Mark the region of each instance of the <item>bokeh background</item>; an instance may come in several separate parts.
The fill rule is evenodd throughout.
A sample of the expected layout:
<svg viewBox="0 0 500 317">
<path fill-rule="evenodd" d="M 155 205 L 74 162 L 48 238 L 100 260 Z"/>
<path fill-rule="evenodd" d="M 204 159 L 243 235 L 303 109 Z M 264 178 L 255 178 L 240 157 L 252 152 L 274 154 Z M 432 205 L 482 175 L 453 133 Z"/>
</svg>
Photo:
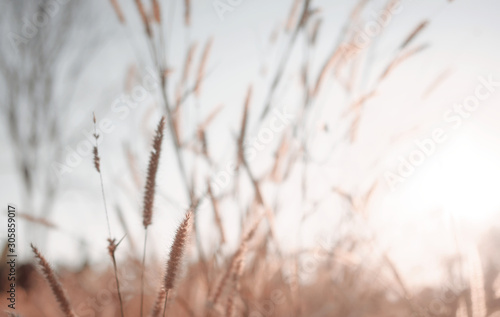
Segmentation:
<svg viewBox="0 0 500 317">
<path fill-rule="evenodd" d="M 227 178 L 228 163 L 235 162 L 247 89 L 252 86 L 246 133 L 247 145 L 257 153 L 249 162 L 274 216 L 275 242 L 268 251 L 288 254 L 317 247 L 320 240 L 336 241 L 353 236 L 367 244 L 352 254 L 363 260 L 377 254 L 389 257 L 404 281 L 414 289 L 444 283 L 457 274 L 467 276 L 467 259 L 472 249 L 480 253 L 485 267 L 498 267 L 500 238 L 500 87 L 493 85 L 492 92 L 458 120 L 456 107 L 475 94 L 484 81 L 500 82 L 499 1 L 444 0 L 400 1 L 398 12 L 390 15 L 385 26 L 370 35 L 370 28 L 389 4 L 384 1 L 311 1 L 307 24 L 293 36 L 296 24 L 302 1 L 225 1 L 193 0 L 190 5 L 188 25 L 184 1 L 162 1 L 162 27 L 153 30 L 155 40 L 163 49 L 170 97 L 174 106 L 189 50 L 194 46 L 191 70 L 183 88 L 186 95 L 177 123 L 183 140 L 182 158 L 191 184 L 197 193 L 205 192 L 207 180 L 220 190 L 220 213 L 228 241 L 221 247 L 211 206 L 201 209 L 196 223 L 204 253 L 236 248 L 255 190 L 243 171 Z M 111 1 L 1 1 L 0 64 L 1 122 L 0 184 L 3 209 L 12 202 L 25 217 L 18 217 L 18 250 L 22 260 L 31 260 L 29 243 L 39 243 L 53 262 L 70 268 L 107 263 L 107 235 L 99 178 L 85 140 L 92 141 L 94 111 L 98 121 L 109 120 L 109 132 L 101 132 L 99 149 L 112 230 L 117 238 L 127 234 L 125 251 L 117 256 L 124 259 L 140 249 L 143 234 L 141 215 L 144 178 L 154 129 L 164 109 L 155 62 L 134 1 L 118 1 L 125 21 L 121 24 Z M 158 175 L 154 220 L 150 232 L 151 257 L 162 258 L 189 203 L 177 162 L 171 134 L 167 132 Z M 391 181 L 423 140 L 429 140 L 438 128 L 446 141 L 434 144 L 432 152 L 407 175 Z M 336 48 L 363 42 L 368 43 L 351 56 L 326 69 L 324 79 L 309 106 L 304 108 L 305 99 Z M 262 142 L 262 129 L 269 128 L 275 111 L 261 118 L 271 90 L 271 108 L 291 115 L 290 123 Z M 198 127 L 219 108 L 206 130 L 206 142 L 213 165 L 208 164 L 199 152 Z M 31 29 L 38 7 L 51 2 L 56 9 L 44 26 Z M 196 86 L 200 67 L 204 68 L 202 83 L 195 94 L 188 89 Z M 39 221 L 53 223 L 57 228 L 49 229 Z M 280 73 L 276 89 L 269 88 Z M 137 98 L 136 102 L 128 105 L 125 98 Z M 151 84 L 154 88 L 146 92 L 141 87 Z M 285 165 L 294 165 L 287 175 Z"/>
</svg>

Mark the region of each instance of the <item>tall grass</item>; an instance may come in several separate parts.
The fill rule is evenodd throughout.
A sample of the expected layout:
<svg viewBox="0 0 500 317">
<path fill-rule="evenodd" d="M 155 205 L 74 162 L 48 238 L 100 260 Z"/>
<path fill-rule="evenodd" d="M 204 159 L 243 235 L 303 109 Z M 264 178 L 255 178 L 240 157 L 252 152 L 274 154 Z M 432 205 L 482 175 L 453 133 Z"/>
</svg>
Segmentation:
<svg viewBox="0 0 500 317">
<path fill-rule="evenodd" d="M 96 128 L 93 164 L 99 175 L 108 235 L 108 252 L 112 260 L 112 269 L 85 267 L 66 276 L 74 307 L 48 262 L 33 245 L 33 252 L 64 316 L 117 316 L 143 316 L 145 310 L 151 316 L 356 316 L 410 316 L 418 311 L 428 311 L 432 300 L 419 301 L 420 292 L 413 291 L 386 253 L 374 251 L 368 261 L 357 257 L 377 240 L 368 241 L 353 232 L 358 218 L 347 215 L 338 227 L 331 228 L 336 237 L 335 243 L 317 250 L 298 245 L 294 251 L 282 250 L 282 238 L 276 228 L 277 216 L 291 212 L 280 206 L 286 198 L 281 193 L 282 187 L 293 186 L 301 200 L 300 210 L 310 207 L 311 211 L 302 215 L 297 235 L 322 202 L 310 189 L 312 180 L 308 177 L 308 168 L 321 166 L 309 151 L 318 125 L 315 117 L 324 97 L 333 85 L 341 85 L 347 97 L 345 104 L 339 105 L 341 116 L 330 145 L 333 150 L 339 144 L 350 146 L 358 140 L 367 103 L 381 93 L 380 88 L 396 69 L 427 47 L 417 39 L 429 26 L 429 20 L 422 21 L 397 43 L 395 53 L 386 60 L 368 89 L 356 89 L 368 63 L 365 53 L 345 44 L 353 43 L 363 19 L 363 11 L 370 1 L 364 0 L 355 3 L 339 35 L 339 40 L 320 61 L 311 57 L 322 40 L 324 18 L 313 0 L 294 0 L 277 36 L 285 43 L 265 81 L 252 80 L 240 102 L 241 116 L 235 119 L 234 143 L 226 148 L 236 160 L 230 186 L 216 189 L 209 175 L 221 165 L 213 151 L 210 127 L 224 109 L 221 104 L 207 111 L 208 115 L 200 120 L 187 117 L 185 108 L 197 108 L 202 104 L 215 41 L 212 37 L 205 40 L 200 53 L 196 42 L 186 43 L 182 65 L 173 68 L 167 49 L 178 49 L 168 41 L 168 9 L 162 1 L 133 0 L 133 14 L 119 1 L 109 0 L 120 24 L 132 23 L 128 15 L 135 14 L 140 20 L 141 28 L 156 75 L 161 83 L 158 99 L 162 116 L 157 125 L 145 175 L 141 175 L 135 165 L 140 157 L 127 148 L 129 167 L 137 187 L 144 185 L 142 196 L 142 227 L 144 234 L 142 254 L 123 252 L 124 261 L 116 261 L 120 243 L 112 234 L 106 199 L 103 173 L 104 163 L 101 159 Z M 147 262 L 148 228 L 152 225 L 159 193 L 170 199 L 157 184 L 164 137 L 170 142 L 176 171 L 184 201 L 189 207 L 182 210 L 184 218 L 178 226 L 165 262 Z M 261 168 L 246 156 L 246 148 L 254 133 L 266 123 L 280 96 L 286 93 L 287 79 L 294 70 L 300 79 L 300 100 L 297 104 L 297 115 L 275 138 L 280 141 L 268 145 L 268 151 L 275 156 Z M 472 265 L 469 284 L 447 306 L 448 315 L 485 317 L 495 304 L 490 299 L 480 255 L 476 251 L 470 260 Z M 366 215 L 371 196 L 377 188 L 376 179 L 366 192 L 359 193 L 338 187 L 328 188 L 327 196 L 337 196 L 347 203 L 346 214 Z M 25 317 L 36 316 L 47 296 L 40 292 L 44 285 L 26 285 L 23 295 L 30 302 L 23 311 Z M 205 251 L 198 215 L 212 213 L 213 223 L 207 224 L 217 233 L 213 248 Z M 185 0 L 183 4 L 182 26 L 186 32 L 197 22 L 192 20 L 195 3 Z M 118 288 L 110 301 L 104 300 L 105 281 L 112 279 Z M 23 217 L 28 221 L 57 230 L 60 226 L 44 219 Z M 292 57 L 298 48 L 308 52 L 298 65 L 291 65 Z M 228 219 L 236 217 L 240 220 L 239 237 L 237 230 L 228 230 Z M 120 222 L 131 239 L 131 231 L 120 211 Z M 159 289 L 153 289 L 148 281 L 158 281 Z M 155 227 L 164 228 L 166 224 L 155 220 Z M 119 272 L 131 271 L 132 278 Z"/>
</svg>

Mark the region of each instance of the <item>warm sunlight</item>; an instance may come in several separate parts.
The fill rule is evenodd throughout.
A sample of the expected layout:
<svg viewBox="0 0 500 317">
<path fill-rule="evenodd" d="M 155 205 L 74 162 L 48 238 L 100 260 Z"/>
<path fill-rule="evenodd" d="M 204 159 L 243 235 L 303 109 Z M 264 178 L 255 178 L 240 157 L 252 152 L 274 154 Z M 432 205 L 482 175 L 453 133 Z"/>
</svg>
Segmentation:
<svg viewBox="0 0 500 317">
<path fill-rule="evenodd" d="M 148 317 L 287 317 L 291 316 L 342 317 L 500 317 L 500 58 L 500 1 L 404 0 L 282 0 L 278 1 L 208 0 L 204 1 L 114 0 L 0 0 L 0 209 L 0 317 Z"/>
<path fill-rule="evenodd" d="M 422 192 L 422 199 L 426 200 L 425 204 L 429 203 L 451 215 L 459 222 L 463 224 L 480 225 L 487 225 L 487 221 L 500 209 L 500 197 L 499 193 L 500 183 L 500 154 L 495 146 L 494 140 L 488 138 L 484 130 L 477 126 L 469 126 L 462 129 L 454 135 L 450 135 L 450 139 L 439 148 L 427 166 L 423 166 L 421 175 L 416 179 Z"/>
<path fill-rule="evenodd" d="M 443 263 L 437 254 L 447 254 L 451 259 L 466 245 L 477 243 L 483 239 L 485 233 L 498 224 L 496 218 L 500 209 L 500 166 L 500 153 L 495 143 L 485 125 L 469 124 L 448 135 L 447 141 L 441 144 L 422 166 L 417 167 L 414 174 L 408 178 L 395 194 L 391 203 L 388 199 L 384 206 L 372 217 L 378 228 L 379 238 L 389 249 L 393 258 L 398 261 L 401 269 L 408 277 L 408 282 L 417 284 L 427 280 L 440 280 L 439 270 Z"/>
</svg>

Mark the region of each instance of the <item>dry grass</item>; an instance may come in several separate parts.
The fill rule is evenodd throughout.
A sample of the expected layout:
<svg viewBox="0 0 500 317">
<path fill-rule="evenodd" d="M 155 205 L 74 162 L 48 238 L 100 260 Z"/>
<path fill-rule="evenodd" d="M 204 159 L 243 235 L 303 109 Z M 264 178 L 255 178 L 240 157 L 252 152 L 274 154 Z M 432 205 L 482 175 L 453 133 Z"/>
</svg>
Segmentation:
<svg viewBox="0 0 500 317">
<path fill-rule="evenodd" d="M 44 275 L 59 305 L 61 310 L 66 317 L 76 317 L 71 306 L 66 294 L 61 285 L 58 279 L 50 266 L 48 262 L 44 257 L 32 243 L 31 247 L 36 257 Z"/>
<path fill-rule="evenodd" d="M 148 226 L 152 225 L 152 219 L 156 185 L 156 178 L 158 170 L 163 138 L 165 125 L 165 119 L 163 116 L 159 121 L 153 141 L 153 148 L 151 152 L 148 166 L 143 205 L 143 215 L 144 239 L 141 279 L 141 303 L 140 314 L 142 317 L 143 313 L 144 275 L 146 257 L 147 235 Z"/>
<path fill-rule="evenodd" d="M 342 106 L 342 124 L 333 144 L 356 142 L 366 103 L 378 94 L 380 85 L 402 64 L 426 48 L 423 44 L 413 45 L 419 34 L 429 26 L 429 21 L 423 21 L 398 43 L 396 52 L 377 75 L 378 81 L 366 91 L 355 93 L 366 57 L 361 50 L 352 47 L 364 9 L 369 1 L 363 0 L 356 3 L 340 36 L 340 40 L 313 69 L 308 58 L 298 66 L 303 99 L 299 104 L 298 115 L 276 137 L 277 142 L 269 146 L 275 154 L 265 169 L 256 169 L 246 156 L 245 147 L 254 131 L 251 122 L 258 128 L 263 126 L 276 103 L 274 99 L 282 92 L 292 52 L 299 44 L 302 34 L 307 39 L 305 49 L 313 51 L 321 40 L 323 18 L 312 0 L 294 0 L 289 14 L 278 37 L 282 36 L 286 45 L 264 87 L 252 84 L 242 98 L 242 117 L 238 118 L 232 148 L 236 164 L 232 178 L 233 185 L 218 191 L 200 166 L 217 167 L 217 162 L 211 154 L 210 127 L 223 108 L 220 104 L 210 110 L 208 116 L 190 124 L 191 131 L 183 126 L 186 104 L 203 100 L 203 85 L 209 70 L 213 38 L 207 40 L 196 64 L 196 43 L 187 43 L 184 62 L 178 74 L 167 58 L 163 28 L 168 21 L 162 21 L 162 1 L 153 0 L 147 5 L 141 0 L 134 0 L 155 69 L 160 82 L 162 117 L 157 125 L 146 174 L 140 176 L 136 154 L 126 147 L 129 171 L 138 192 L 143 184 L 142 226 L 144 230 L 144 246 L 141 259 L 137 254 L 123 252 L 111 233 L 102 173 L 106 159 L 99 156 L 96 131 L 93 164 L 99 174 L 108 230 L 108 252 L 112 259 L 113 268 L 90 267 L 86 264 L 78 270 L 61 270 L 61 284 L 47 261 L 36 248 L 32 247 L 46 283 L 41 283 L 40 275 L 27 263 L 20 275 L 18 298 L 21 316 L 68 316 L 91 317 L 141 316 L 147 311 L 151 317 L 166 316 L 212 317 L 221 316 L 318 316 L 346 317 L 437 316 L 431 308 L 437 297 L 427 298 L 424 291 L 413 291 L 407 286 L 396 265 L 384 254 L 376 254 L 368 260 L 358 258 L 374 241 L 366 241 L 340 225 L 333 230 L 340 235 L 334 244 L 282 253 L 276 231 L 276 215 L 281 212 L 280 201 L 267 194 L 266 189 L 289 185 L 291 172 L 297 169 L 305 171 L 293 183 L 302 194 L 303 204 L 315 207 L 321 203 L 310 198 L 306 171 L 310 165 L 308 149 L 309 131 L 316 129 L 316 123 L 310 123 L 314 109 L 321 106 L 321 98 L 335 81 L 344 83 L 349 102 Z M 146 263 L 147 228 L 152 225 L 155 199 L 159 192 L 156 181 L 165 131 L 170 133 L 170 140 L 181 181 L 178 185 L 184 192 L 190 206 L 177 229 L 166 261 Z M 500 307 L 500 303 L 489 287 L 485 263 L 476 249 L 469 259 L 472 268 L 468 285 L 457 291 L 457 295 L 445 303 L 446 308 L 440 316 L 485 317 Z M 377 183 L 376 179 L 369 190 L 357 195 L 338 188 L 329 188 L 329 194 L 339 196 L 348 202 L 348 214 L 366 215 L 369 202 Z M 217 233 L 217 247 L 204 253 L 197 221 L 199 212 L 213 212 L 213 228 Z M 234 202 L 231 212 L 240 216 L 241 227 L 238 246 L 232 247 L 224 207 L 227 201 Z M 23 219 L 53 230 L 61 230 L 65 225 L 22 214 Z M 186 29 L 192 26 L 193 2 L 185 0 L 183 24 Z M 126 18 L 117 0 L 110 0 L 111 4 L 120 22 L 125 25 Z M 119 220 L 126 233 L 131 237 L 131 231 L 121 210 Z M 246 184 L 249 199 L 243 199 L 239 188 Z M 315 210 L 302 216 L 301 227 Z M 118 262 L 115 256 L 121 252 L 125 258 Z M 160 285 L 151 285 L 145 281 L 153 281 Z M 395 5 L 390 0 L 385 7 Z M 7 256 L 5 247 L 2 260 Z M 257 99 L 264 94 L 264 101 Z"/>
<path fill-rule="evenodd" d="M 153 143 L 153 148 L 151 153 L 148 167 L 147 174 L 144 197 L 143 218 L 143 225 L 146 230 L 151 223 L 152 223 L 153 209 L 155 195 L 156 183 L 156 177 L 158 170 L 160 157 L 165 125 L 165 119 L 166 118 L 162 117 L 158 124 Z"/>
<path fill-rule="evenodd" d="M 264 231 L 260 230 L 245 236 L 227 265 L 208 264 L 210 278 L 207 285 L 204 270 L 199 263 L 182 261 L 185 251 L 189 244 L 188 235 L 192 214 L 188 213 L 178 229 L 171 251 L 161 287 L 155 295 L 150 288 L 145 294 L 146 309 L 151 311 L 149 316 L 161 316 L 165 306 L 168 316 L 251 316 L 260 313 L 265 316 L 266 310 L 272 311 L 268 316 L 343 316 L 354 313 L 364 316 L 420 316 L 455 316 L 460 317 L 469 316 L 468 309 L 475 316 L 490 316 L 493 311 L 499 308 L 499 304 L 491 299 L 488 289 L 485 289 L 486 303 L 476 296 L 477 291 L 465 289 L 461 295 L 446 301 L 447 310 L 439 314 L 431 313 L 442 296 L 437 293 L 429 298 L 417 293 L 411 298 L 411 305 L 404 299 L 390 300 L 385 297 L 387 290 L 397 290 L 389 276 L 379 276 L 378 280 L 373 280 L 373 273 L 362 265 L 355 265 L 338 259 L 328 264 L 329 256 L 320 257 L 326 259 L 309 278 L 306 284 L 296 284 L 291 274 L 283 276 L 282 269 L 293 263 L 293 258 L 277 259 L 260 248 Z M 113 287 L 114 272 L 110 270 L 98 273 L 88 266 L 74 272 L 62 272 L 62 282 L 67 292 L 63 288 L 47 260 L 34 248 L 35 254 L 47 283 L 41 280 L 36 271 L 27 271 L 29 283 L 18 288 L 18 299 L 23 305 L 19 307 L 19 314 L 24 317 L 37 316 L 119 316 L 119 302 Z M 138 277 L 142 266 L 133 261 L 126 261 L 120 265 L 126 316 L 137 316 L 139 308 L 140 284 Z M 149 269 L 158 282 L 162 274 L 160 266 L 150 265 Z M 486 305 L 488 314 L 477 305 Z M 482 284 L 476 280 L 473 284 Z M 215 299 L 213 293 L 218 293 Z"/>
<path fill-rule="evenodd" d="M 110 0 L 112 6 L 117 16 L 120 23 L 125 24 L 126 21 L 121 8 L 118 2 L 118 0 Z"/>
</svg>

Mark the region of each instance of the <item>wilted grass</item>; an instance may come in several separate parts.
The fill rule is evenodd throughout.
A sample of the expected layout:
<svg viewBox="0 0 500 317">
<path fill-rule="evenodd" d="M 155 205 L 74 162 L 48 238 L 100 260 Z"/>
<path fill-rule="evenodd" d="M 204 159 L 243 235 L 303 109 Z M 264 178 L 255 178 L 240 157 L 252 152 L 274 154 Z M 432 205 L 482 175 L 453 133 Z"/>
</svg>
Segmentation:
<svg viewBox="0 0 500 317">
<path fill-rule="evenodd" d="M 425 45 L 412 45 L 422 31 L 428 27 L 428 21 L 421 22 L 401 42 L 396 53 L 383 69 L 374 85 L 366 91 L 354 93 L 365 60 L 364 49 L 354 45 L 361 13 L 369 1 L 359 1 L 354 7 L 340 35 L 341 39 L 314 69 L 307 58 L 299 65 L 303 99 L 298 110 L 300 114 L 279 136 L 274 159 L 265 171 L 257 173 L 244 152 L 251 128 L 251 116 L 259 129 L 275 106 L 274 99 L 282 86 L 291 53 L 302 36 L 305 40 L 303 49 L 314 50 L 320 37 L 323 16 L 313 1 L 295 0 L 281 32 L 287 44 L 269 79 L 269 86 L 259 87 L 256 83 L 250 84 L 242 101 L 241 117 L 234 141 L 235 172 L 232 187 L 216 193 L 207 177 L 196 166 L 187 166 L 186 156 L 191 155 L 211 168 L 216 165 L 208 139 L 210 124 L 223 108 L 219 105 L 191 131 L 182 130 L 183 108 L 188 98 L 201 100 L 214 40 L 210 38 L 206 41 L 198 61 L 198 67 L 193 74 L 197 44 L 189 43 L 178 82 L 173 82 L 164 39 L 166 24 L 162 2 L 135 0 L 134 7 L 144 29 L 144 34 L 161 87 L 162 118 L 157 127 L 146 175 L 138 175 L 136 158 L 127 150 L 127 157 L 137 188 L 144 176 L 143 208 L 144 246 L 141 260 L 132 256 L 118 263 L 115 254 L 121 251 L 111 232 L 101 169 L 103 162 L 96 144 L 94 151 L 94 165 L 100 176 L 109 237 L 109 250 L 114 270 L 85 266 L 75 271 L 60 270 L 59 278 L 42 255 L 34 246 L 33 251 L 43 274 L 36 273 L 31 264 L 25 265 L 18 291 L 19 313 L 24 317 L 37 316 L 154 316 L 339 316 L 461 316 L 486 317 L 499 306 L 495 291 L 488 288 L 479 253 L 473 253 L 470 286 L 461 285 L 437 313 L 434 306 L 439 295 L 427 296 L 425 291 L 413 293 L 387 255 L 379 254 L 368 261 L 360 257 L 358 251 L 370 244 L 354 234 L 341 235 L 334 243 L 314 249 L 298 249 L 291 253 L 281 252 L 275 230 L 275 216 L 281 207 L 263 192 L 266 185 L 272 184 L 278 187 L 288 181 L 292 170 L 299 166 L 304 170 L 301 180 L 297 182 L 304 201 L 308 200 L 307 168 L 309 163 L 308 148 L 308 133 L 315 125 L 310 118 L 322 95 L 333 81 L 339 82 L 349 95 L 350 102 L 342 107 L 344 127 L 335 142 L 356 143 L 366 103 L 378 93 L 378 88 L 400 64 L 422 51 Z M 161 262 L 146 263 L 147 229 L 152 224 L 158 173 L 164 130 L 168 130 L 181 180 L 181 184 L 191 207 L 185 211 L 185 218 L 179 225 L 166 259 Z M 238 246 L 226 253 L 228 242 L 221 206 L 227 198 L 241 203 L 240 184 L 244 182 L 250 183 L 251 201 L 246 202 L 241 217 L 242 226 Z M 213 230 L 219 233 L 219 247 L 208 255 L 202 252 L 197 220 L 200 205 L 204 212 L 209 212 L 208 204 L 214 214 Z M 349 212 L 363 214 L 377 183 L 356 200 L 352 194 L 335 187 L 330 190 L 331 195 L 337 195 L 349 202 Z M 185 0 L 183 26 L 188 29 L 192 23 L 192 2 Z M 26 220 L 54 230 L 65 226 L 25 215 Z M 112 0 L 111 4 L 120 22 L 125 25 L 129 20 L 118 1 Z M 253 92 L 258 89 L 265 92 L 259 113 L 252 109 L 256 102 Z M 125 228 L 126 224 L 120 211 L 120 221 Z M 389 1 L 385 8 L 390 8 L 394 1 Z M 302 223 L 310 215 L 303 214 Z"/>
</svg>

